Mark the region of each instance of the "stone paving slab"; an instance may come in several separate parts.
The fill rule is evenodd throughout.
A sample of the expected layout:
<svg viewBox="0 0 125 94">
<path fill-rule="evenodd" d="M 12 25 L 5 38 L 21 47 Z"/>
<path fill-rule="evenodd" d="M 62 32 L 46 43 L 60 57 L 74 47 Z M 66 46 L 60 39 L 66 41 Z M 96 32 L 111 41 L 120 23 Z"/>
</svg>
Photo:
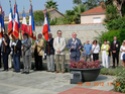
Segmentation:
<svg viewBox="0 0 125 94">
<path fill-rule="evenodd" d="M 106 86 L 108 82 L 113 82 L 111 81 L 115 78 L 111 76 L 107 76 L 101 75 L 99 76 L 96 81 L 91 82 L 90 81 L 88 85 L 88 82 L 79 84 L 70 84 L 71 73 L 52 73 L 44 71 L 39 71 L 37 72 L 31 71 L 31 73 L 27 75 L 25 74 L 17 73 L 11 72 L 13 71 L 4 72 L 0 71 L 0 94 L 59 94 L 59 93 L 70 89 L 74 87 L 79 86 L 83 88 L 97 89 L 102 90 L 100 89 L 108 91 L 112 89 L 114 87 L 112 86 L 106 87 L 108 86 Z M 102 87 L 101 84 L 102 82 L 105 82 Z M 95 82 L 99 82 L 97 83 L 95 85 Z"/>
</svg>

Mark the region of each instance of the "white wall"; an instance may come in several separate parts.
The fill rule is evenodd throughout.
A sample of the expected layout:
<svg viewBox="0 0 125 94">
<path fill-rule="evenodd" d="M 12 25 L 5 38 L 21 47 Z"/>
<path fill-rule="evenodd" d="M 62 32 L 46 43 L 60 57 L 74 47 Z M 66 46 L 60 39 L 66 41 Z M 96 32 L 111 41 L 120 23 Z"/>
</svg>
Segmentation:
<svg viewBox="0 0 125 94">
<path fill-rule="evenodd" d="M 105 19 L 105 15 L 103 14 L 101 15 L 93 15 L 81 16 L 81 24 L 83 24 L 94 23 L 94 18 L 100 18 L 101 20 L 102 21 L 96 23 L 103 23 L 104 19 Z"/>
</svg>

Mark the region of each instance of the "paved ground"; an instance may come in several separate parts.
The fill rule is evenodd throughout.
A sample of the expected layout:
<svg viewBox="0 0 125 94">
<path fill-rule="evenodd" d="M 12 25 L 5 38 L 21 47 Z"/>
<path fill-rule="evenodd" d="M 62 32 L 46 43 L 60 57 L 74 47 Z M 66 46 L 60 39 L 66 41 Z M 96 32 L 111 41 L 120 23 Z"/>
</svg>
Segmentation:
<svg viewBox="0 0 125 94">
<path fill-rule="evenodd" d="M 104 90 L 108 91 L 113 89 L 113 86 L 111 84 L 113 79 L 114 81 L 115 77 L 107 76 L 100 75 L 97 79 L 96 81 L 92 82 L 80 83 L 76 85 L 77 84 L 70 84 L 71 73 L 63 73 L 65 74 L 59 73 L 52 73 L 44 71 L 35 72 L 33 71 L 29 74 L 28 75 L 19 73 L 15 73 L 11 71 L 7 72 L 2 72 L 0 69 L 0 94 L 59 94 L 59 93 L 75 87 L 77 86 L 79 87 L 93 89 Z"/>
</svg>

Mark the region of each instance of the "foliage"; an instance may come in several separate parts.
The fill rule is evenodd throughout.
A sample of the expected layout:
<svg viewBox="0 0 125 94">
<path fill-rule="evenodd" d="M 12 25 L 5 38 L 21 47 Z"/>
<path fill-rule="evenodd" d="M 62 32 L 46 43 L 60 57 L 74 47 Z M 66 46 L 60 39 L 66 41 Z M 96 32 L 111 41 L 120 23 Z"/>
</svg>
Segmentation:
<svg viewBox="0 0 125 94">
<path fill-rule="evenodd" d="M 125 69 L 123 68 L 118 74 L 116 80 L 113 82 L 114 88 L 115 91 L 125 93 Z"/>
<path fill-rule="evenodd" d="M 118 73 L 122 71 L 122 67 L 121 66 L 119 67 L 114 68 L 116 69 L 112 68 L 102 68 L 100 72 L 100 74 L 105 75 L 109 75 L 114 76 L 118 75 Z"/>
<path fill-rule="evenodd" d="M 57 5 L 58 7 L 57 2 L 55 2 L 52 0 L 48 0 L 46 3 L 46 8 L 49 9 L 53 9 L 51 8 L 58 9 Z"/>
<path fill-rule="evenodd" d="M 106 40 L 107 40 L 111 42 L 112 40 L 113 42 L 113 37 L 116 36 L 117 36 L 118 40 L 119 38 L 119 31 L 117 30 L 111 30 L 113 31 L 104 32 L 98 35 L 99 36 L 95 38 L 97 39 L 99 43 L 103 43 L 105 39 Z"/>
<path fill-rule="evenodd" d="M 113 41 L 113 37 L 116 36 L 120 42 L 120 43 L 124 42 L 122 41 L 125 40 L 125 29 L 122 29 L 118 30 L 111 30 L 107 32 L 104 32 L 98 35 L 99 36 L 95 38 L 100 42 L 98 43 L 103 43 L 105 39 L 106 40 L 107 40 L 111 42 Z"/>
<path fill-rule="evenodd" d="M 100 68 L 101 66 L 99 61 L 98 61 L 85 62 L 84 60 L 83 60 L 81 60 L 77 62 L 71 61 L 70 62 L 70 68 L 76 68 L 83 69 L 96 68 Z"/>
<path fill-rule="evenodd" d="M 87 0 L 84 2 L 84 6 L 85 5 L 87 10 L 90 9 L 91 9 L 99 5 L 100 2 L 104 0 Z"/>
<path fill-rule="evenodd" d="M 108 22 L 107 23 L 106 25 L 109 30 L 116 30 L 123 29 L 125 26 L 125 17 L 120 18 L 122 17 L 117 18 L 119 19 L 115 19 Z"/>
<path fill-rule="evenodd" d="M 81 4 L 82 2 L 82 0 L 73 0 L 73 3 L 76 4 Z"/>
<path fill-rule="evenodd" d="M 36 26 L 37 25 L 41 25 L 44 20 L 44 15 L 42 11 L 35 11 L 34 14 L 34 18 Z"/>
</svg>

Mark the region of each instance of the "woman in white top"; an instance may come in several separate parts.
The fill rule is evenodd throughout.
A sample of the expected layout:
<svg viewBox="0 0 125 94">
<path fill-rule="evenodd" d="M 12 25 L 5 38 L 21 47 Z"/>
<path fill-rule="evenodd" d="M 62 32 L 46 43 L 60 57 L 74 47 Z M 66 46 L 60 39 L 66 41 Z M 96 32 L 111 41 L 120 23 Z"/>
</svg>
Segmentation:
<svg viewBox="0 0 125 94">
<path fill-rule="evenodd" d="M 99 60 L 99 56 L 100 48 L 99 43 L 98 45 L 97 40 L 94 40 L 92 46 L 92 51 L 93 57 L 93 61 Z"/>
<path fill-rule="evenodd" d="M 125 56 L 123 56 L 125 53 L 125 40 L 124 40 L 120 48 L 121 54 L 121 58 L 123 66 L 124 68 L 125 66 L 125 59 L 123 57 Z"/>
</svg>

